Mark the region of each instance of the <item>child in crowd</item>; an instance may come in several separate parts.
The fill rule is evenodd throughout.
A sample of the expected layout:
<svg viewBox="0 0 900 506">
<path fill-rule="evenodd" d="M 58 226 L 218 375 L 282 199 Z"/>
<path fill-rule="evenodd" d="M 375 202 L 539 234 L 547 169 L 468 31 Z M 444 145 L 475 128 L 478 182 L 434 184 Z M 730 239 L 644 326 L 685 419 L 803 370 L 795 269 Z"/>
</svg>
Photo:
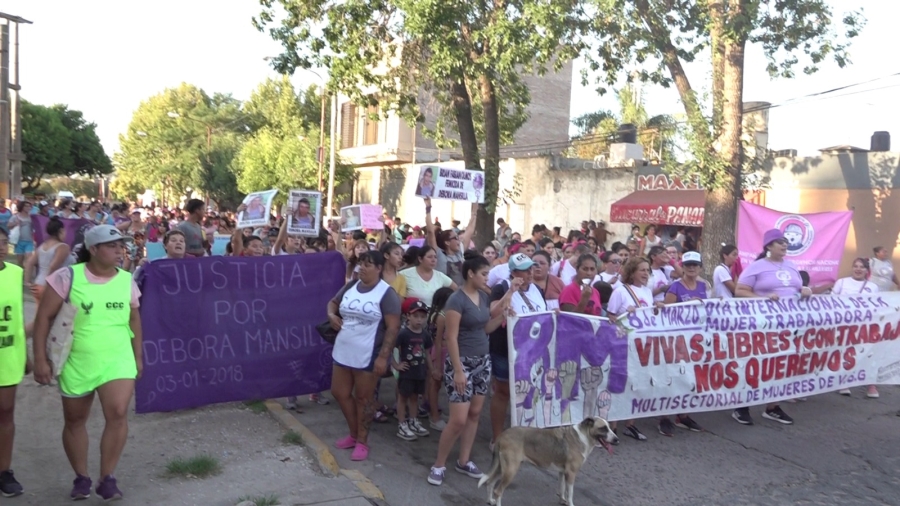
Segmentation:
<svg viewBox="0 0 900 506">
<path fill-rule="evenodd" d="M 419 396 L 425 394 L 427 379 L 434 369 L 431 359 L 432 337 L 426 326 L 429 307 L 417 298 L 406 298 L 402 308 L 407 320 L 406 326 L 398 333 L 396 346 L 399 351 L 399 361 L 393 365 L 399 373 L 397 382 L 398 390 L 397 415 L 399 421 L 397 437 L 409 441 L 429 435 L 429 431 L 422 426 L 416 417 Z"/>
</svg>

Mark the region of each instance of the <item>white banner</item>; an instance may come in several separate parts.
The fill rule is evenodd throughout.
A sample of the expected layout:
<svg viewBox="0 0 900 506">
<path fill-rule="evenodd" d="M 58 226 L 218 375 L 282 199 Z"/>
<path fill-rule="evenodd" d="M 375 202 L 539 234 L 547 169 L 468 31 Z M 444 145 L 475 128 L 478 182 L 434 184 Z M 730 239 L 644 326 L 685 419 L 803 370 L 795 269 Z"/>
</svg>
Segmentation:
<svg viewBox="0 0 900 506">
<path fill-rule="evenodd" d="M 428 197 L 435 199 L 462 201 L 477 203 L 484 203 L 484 189 L 485 183 L 484 172 L 436 166 L 427 165 L 421 167 L 416 187 L 415 195 L 423 198 Z"/>
<path fill-rule="evenodd" d="M 729 409 L 758 405 L 871 384 L 900 384 L 900 292 L 873 295 L 815 296 L 805 300 L 717 299 L 669 306 L 660 310 L 644 309 L 623 317 L 615 324 L 605 319 L 567 313 L 546 313 L 510 318 L 508 324 L 512 425 L 543 427 L 578 423 L 586 416 L 598 415 L 612 421 Z"/>
</svg>

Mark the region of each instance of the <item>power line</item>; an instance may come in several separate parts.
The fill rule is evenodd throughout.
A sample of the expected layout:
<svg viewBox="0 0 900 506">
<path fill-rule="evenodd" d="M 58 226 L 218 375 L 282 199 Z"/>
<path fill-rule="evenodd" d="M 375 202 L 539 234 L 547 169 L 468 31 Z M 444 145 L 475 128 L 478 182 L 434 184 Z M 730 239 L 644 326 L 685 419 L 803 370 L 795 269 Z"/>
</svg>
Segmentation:
<svg viewBox="0 0 900 506">
<path fill-rule="evenodd" d="M 843 97 L 891 88 L 900 86 L 900 83 L 835 95 L 829 95 L 832 93 L 867 84 L 892 77 L 900 76 L 900 72 L 890 74 L 868 80 L 788 99 L 779 103 L 749 108 L 742 112 L 745 114 L 798 104 L 808 100 L 824 100 Z M 514 144 L 500 147 L 501 151 L 540 150 L 544 151 L 561 150 L 576 145 L 585 146 L 605 142 L 617 135 L 616 131 L 582 135 L 575 139 L 564 141 L 549 141 L 544 143 L 524 144 Z M 659 131 L 661 127 L 649 127 L 637 130 L 638 135 L 653 131 Z M 688 120 L 682 120 L 669 125 L 675 126 L 688 124 Z"/>
</svg>

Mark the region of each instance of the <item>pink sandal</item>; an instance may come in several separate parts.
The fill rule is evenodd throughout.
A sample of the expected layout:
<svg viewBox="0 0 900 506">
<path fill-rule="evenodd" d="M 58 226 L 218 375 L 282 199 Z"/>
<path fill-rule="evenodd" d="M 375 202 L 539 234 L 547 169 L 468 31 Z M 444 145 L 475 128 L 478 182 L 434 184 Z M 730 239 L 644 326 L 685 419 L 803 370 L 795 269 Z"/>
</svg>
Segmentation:
<svg viewBox="0 0 900 506">
<path fill-rule="evenodd" d="M 356 439 L 349 435 L 339 440 L 334 443 L 334 446 L 339 449 L 347 449 L 354 448 L 357 444 Z"/>
<path fill-rule="evenodd" d="M 357 442 L 353 452 L 352 451 L 351 458 L 352 461 L 362 461 L 366 460 L 369 452 L 368 446 L 363 443 Z"/>
</svg>

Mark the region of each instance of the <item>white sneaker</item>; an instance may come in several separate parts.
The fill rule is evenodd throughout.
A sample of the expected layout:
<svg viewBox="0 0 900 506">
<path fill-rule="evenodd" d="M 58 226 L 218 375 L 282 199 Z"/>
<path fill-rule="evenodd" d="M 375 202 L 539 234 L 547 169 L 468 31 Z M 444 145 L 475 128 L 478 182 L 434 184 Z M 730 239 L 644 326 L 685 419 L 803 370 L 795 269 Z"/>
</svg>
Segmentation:
<svg viewBox="0 0 900 506">
<path fill-rule="evenodd" d="M 425 437 L 429 436 L 430 432 L 422 426 L 418 419 L 412 419 L 408 421 L 408 428 L 417 436 L 421 437 Z"/>
<path fill-rule="evenodd" d="M 429 425 L 431 429 L 441 432 L 445 429 L 447 425 L 445 421 L 442 419 L 437 420 L 439 421 L 429 421 Z"/>
<path fill-rule="evenodd" d="M 851 395 L 851 390 L 849 389 L 842 389 L 838 392 L 840 395 L 849 396 Z"/>
<path fill-rule="evenodd" d="M 288 397 L 287 400 L 285 407 L 287 410 L 296 411 L 298 410 L 297 401 L 297 397 Z"/>
<path fill-rule="evenodd" d="M 398 430 L 396 435 L 400 438 L 407 441 L 413 441 L 417 439 L 417 436 L 410 427 L 410 423 L 407 421 L 403 421 L 398 424 Z"/>
</svg>

